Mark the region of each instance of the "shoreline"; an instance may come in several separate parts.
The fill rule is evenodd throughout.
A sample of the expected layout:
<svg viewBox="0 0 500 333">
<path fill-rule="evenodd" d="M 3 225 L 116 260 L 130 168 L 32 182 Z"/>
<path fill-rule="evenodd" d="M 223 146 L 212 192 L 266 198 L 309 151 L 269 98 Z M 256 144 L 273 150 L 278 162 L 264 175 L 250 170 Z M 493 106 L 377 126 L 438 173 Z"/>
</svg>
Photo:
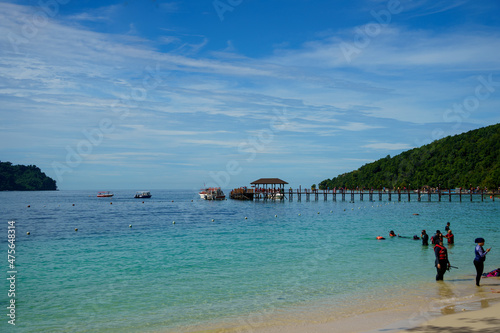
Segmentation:
<svg viewBox="0 0 500 333">
<path fill-rule="evenodd" d="M 490 317 L 489 323 L 495 323 L 500 332 L 500 293 L 495 293 L 491 290 L 500 291 L 500 278 L 488 278 L 482 280 L 482 286 L 478 289 L 473 283 L 473 278 L 467 276 L 462 278 L 441 282 L 430 282 L 425 287 L 433 287 L 440 292 L 434 297 L 409 292 L 408 298 L 396 300 L 381 300 L 377 310 L 373 307 L 374 303 L 357 309 L 353 307 L 344 309 L 334 308 L 325 308 L 311 304 L 292 311 L 284 310 L 277 310 L 271 315 L 264 313 L 252 314 L 243 319 L 220 325 L 199 326 L 178 332 L 205 332 L 230 333 L 237 332 L 260 333 L 350 333 L 357 332 L 369 333 L 392 332 L 396 333 L 409 332 L 435 332 L 440 331 L 435 327 L 462 327 L 470 321 L 474 322 L 474 327 L 490 327 L 475 322 L 483 318 Z M 460 318 L 457 323 L 455 317 Z"/>
</svg>

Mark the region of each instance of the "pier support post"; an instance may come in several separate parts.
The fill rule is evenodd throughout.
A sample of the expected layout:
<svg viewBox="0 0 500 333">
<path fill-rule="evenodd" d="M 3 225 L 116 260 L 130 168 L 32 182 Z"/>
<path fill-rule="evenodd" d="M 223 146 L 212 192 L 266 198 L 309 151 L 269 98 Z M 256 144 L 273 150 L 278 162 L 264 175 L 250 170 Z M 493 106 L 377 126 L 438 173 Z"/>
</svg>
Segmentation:
<svg viewBox="0 0 500 333">
<path fill-rule="evenodd" d="M 408 202 L 410 202 L 410 194 L 411 192 L 409 188 L 408 188 L 407 192 L 408 190 Z"/>
<path fill-rule="evenodd" d="M 431 198 L 432 194 L 429 188 L 428 193 L 428 202 L 431 202 Z"/>
<path fill-rule="evenodd" d="M 421 200 L 421 196 L 420 187 L 417 191 L 417 201 L 420 202 Z"/>
<path fill-rule="evenodd" d="M 342 188 L 341 192 L 342 196 L 342 201 L 345 201 L 345 192 Z"/>
<path fill-rule="evenodd" d="M 449 189 L 449 194 L 448 192 L 449 198 L 449 202 L 451 202 L 452 201 L 451 196 L 451 189 Z"/>
<path fill-rule="evenodd" d="M 369 195 L 369 201 L 372 202 L 373 200 L 373 192 L 374 191 L 370 190 Z"/>
<path fill-rule="evenodd" d="M 363 201 L 364 194 L 363 191 L 360 191 L 360 201 Z"/>
<path fill-rule="evenodd" d="M 351 191 L 351 201 L 354 202 L 354 192 L 352 188 Z"/>
<path fill-rule="evenodd" d="M 382 193 L 380 189 L 379 192 L 379 201 L 382 201 Z"/>
<path fill-rule="evenodd" d="M 398 200 L 400 203 L 401 199 L 401 192 L 399 188 L 398 190 Z"/>
<path fill-rule="evenodd" d="M 334 189 L 333 192 L 333 201 L 336 202 L 336 189 Z"/>
<path fill-rule="evenodd" d="M 441 191 L 439 187 L 438 190 L 438 201 L 441 202 Z"/>
<path fill-rule="evenodd" d="M 391 191 L 389 188 L 388 193 L 388 201 L 391 201 Z"/>
</svg>

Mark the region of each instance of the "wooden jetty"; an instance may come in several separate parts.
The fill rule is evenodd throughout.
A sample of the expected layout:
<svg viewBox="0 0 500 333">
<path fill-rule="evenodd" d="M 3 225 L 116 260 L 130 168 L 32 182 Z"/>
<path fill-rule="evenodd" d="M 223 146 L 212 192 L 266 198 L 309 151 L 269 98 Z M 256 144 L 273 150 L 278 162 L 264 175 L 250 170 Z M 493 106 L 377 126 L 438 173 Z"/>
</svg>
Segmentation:
<svg viewBox="0 0 500 333">
<path fill-rule="evenodd" d="M 484 197 L 488 196 L 494 201 L 497 194 L 495 191 L 488 192 L 483 190 L 470 190 L 464 191 L 461 189 L 457 192 L 450 190 L 452 189 L 444 190 L 439 189 L 435 191 L 422 191 L 421 189 L 413 190 L 406 189 L 388 190 L 376 190 L 372 189 L 368 190 L 350 189 L 343 188 L 330 190 L 296 189 L 295 191 L 290 188 L 287 193 L 289 201 L 293 201 L 295 195 L 300 202 L 304 194 L 308 202 L 313 194 L 314 200 L 318 201 L 321 194 L 326 202 L 331 194 L 333 201 L 341 200 L 346 202 L 346 196 L 350 198 L 349 202 L 355 202 L 355 197 L 359 196 L 359 201 L 364 201 L 366 197 L 370 201 L 376 201 L 374 198 L 378 199 L 378 201 L 382 201 L 384 196 L 389 201 L 403 201 L 404 197 L 408 201 L 415 199 L 420 202 L 424 196 L 429 203 L 434 195 L 440 203 L 446 196 L 451 203 L 453 197 L 458 197 L 460 202 L 464 199 L 468 198 L 472 202 L 474 197 L 480 197 L 481 201 L 484 201 Z"/>
<path fill-rule="evenodd" d="M 438 189 L 432 190 L 427 188 L 414 190 L 406 189 L 397 189 L 393 190 L 387 189 L 371 189 L 367 190 L 356 188 L 357 189 L 337 188 L 330 190 L 306 189 L 299 188 L 294 190 L 291 188 L 285 191 L 284 186 L 289 183 L 278 178 L 262 178 L 251 183 L 253 188 L 242 187 L 231 191 L 230 198 L 240 200 L 286 200 L 293 201 L 295 197 L 300 202 L 305 195 L 306 201 L 310 201 L 312 195 L 317 202 L 321 196 L 326 202 L 330 196 L 332 201 L 347 201 L 354 202 L 356 197 L 361 201 L 382 201 L 386 199 L 389 201 L 410 201 L 415 200 L 419 202 L 426 198 L 429 203 L 433 200 L 441 201 L 447 198 L 450 203 L 453 197 L 458 197 L 458 201 L 467 200 L 472 202 L 474 197 L 479 197 L 482 202 L 486 196 L 491 198 L 495 202 L 495 195 L 499 195 L 499 191 L 486 191 L 483 189 L 474 189 L 466 190 L 460 189 L 457 191 L 449 189 Z"/>
</svg>

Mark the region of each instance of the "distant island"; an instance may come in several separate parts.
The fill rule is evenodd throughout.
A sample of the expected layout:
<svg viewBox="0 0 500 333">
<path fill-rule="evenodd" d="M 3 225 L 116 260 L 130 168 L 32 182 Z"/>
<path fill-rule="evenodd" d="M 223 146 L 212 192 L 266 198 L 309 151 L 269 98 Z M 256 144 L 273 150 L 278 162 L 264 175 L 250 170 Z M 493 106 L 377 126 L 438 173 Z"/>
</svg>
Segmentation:
<svg viewBox="0 0 500 333">
<path fill-rule="evenodd" d="M 30 191 L 53 190 L 57 190 L 56 181 L 44 174 L 37 166 L 33 165 L 26 166 L 24 165 L 14 165 L 10 162 L 0 162 L 0 191 Z"/>
<path fill-rule="evenodd" d="M 377 189 L 385 187 L 392 189 L 398 187 L 402 189 L 405 187 L 414 189 L 427 187 L 454 188 L 461 187 L 465 189 L 478 186 L 482 188 L 497 189 L 500 185 L 500 123 L 454 136 L 448 136 L 424 146 L 406 151 L 391 158 L 389 155 L 372 163 L 367 164 L 354 171 L 346 173 L 330 179 L 326 179 L 319 183 L 319 189 L 329 189 L 345 187 L 350 188 L 360 187 Z"/>
</svg>

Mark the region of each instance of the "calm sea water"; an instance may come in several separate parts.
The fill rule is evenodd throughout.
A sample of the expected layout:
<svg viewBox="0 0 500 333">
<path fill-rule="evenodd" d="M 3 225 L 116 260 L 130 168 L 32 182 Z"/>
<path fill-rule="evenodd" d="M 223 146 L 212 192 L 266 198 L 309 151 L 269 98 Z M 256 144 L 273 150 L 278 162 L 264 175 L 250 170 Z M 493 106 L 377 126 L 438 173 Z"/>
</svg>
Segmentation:
<svg viewBox="0 0 500 333">
<path fill-rule="evenodd" d="M 195 191 L 157 191 L 151 199 L 133 199 L 134 191 L 115 191 L 114 198 L 97 198 L 95 191 L 15 192 L 0 192 L 0 251 L 4 253 L 1 267 L 7 277 L 8 221 L 15 220 L 16 312 L 15 330 L 21 332 L 101 332 L 184 332 L 213 329 L 251 327 L 267 321 L 296 320 L 305 312 L 325 317 L 348 316 L 361 309 L 390 307 L 416 299 L 455 297 L 465 299 L 471 295 L 442 292 L 443 284 L 436 286 L 433 250 L 410 238 L 425 228 L 430 235 L 450 222 L 457 243 L 449 249 L 451 264 L 460 267 L 445 274 L 445 289 L 456 284 L 473 284 L 474 268 L 472 264 L 475 237 L 484 237 L 492 250 L 486 262 L 486 270 L 500 267 L 500 199 L 494 202 L 490 199 L 459 202 L 437 201 L 437 197 L 431 202 L 367 202 L 350 202 L 316 201 L 271 202 L 205 201 L 200 199 Z M 7 314 L 9 282 L 4 278 L 0 284 L 1 317 L 0 332 L 14 331 Z M 389 229 L 408 237 L 376 241 L 376 235 L 388 236 Z"/>
</svg>

